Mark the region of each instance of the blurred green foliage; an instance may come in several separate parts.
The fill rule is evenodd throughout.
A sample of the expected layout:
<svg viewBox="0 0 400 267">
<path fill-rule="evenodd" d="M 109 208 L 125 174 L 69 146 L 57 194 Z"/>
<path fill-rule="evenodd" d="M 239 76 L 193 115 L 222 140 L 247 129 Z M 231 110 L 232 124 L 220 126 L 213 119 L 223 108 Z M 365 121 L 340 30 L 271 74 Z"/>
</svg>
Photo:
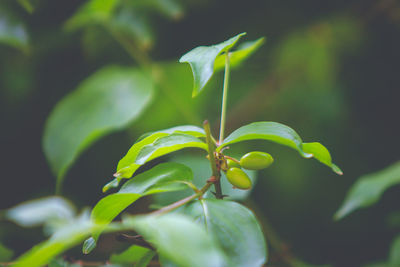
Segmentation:
<svg viewBox="0 0 400 267">
<path fill-rule="evenodd" d="M 220 110 L 220 94 L 215 94 L 222 78 L 219 73 L 206 86 L 215 90 L 205 90 L 195 99 L 191 99 L 192 80 L 189 66 L 179 65 L 176 60 L 185 52 L 200 44 L 208 45 L 219 42 L 238 32 L 247 32 L 249 40 L 265 35 L 268 41 L 251 60 L 243 64 L 240 73 L 233 70 L 228 108 L 227 132 L 253 121 L 279 121 L 294 127 L 306 142 L 316 138 L 328 147 L 346 175 L 337 177 L 315 162 L 306 161 L 274 144 L 250 141 L 229 151 L 233 155 L 255 150 L 268 151 L 276 161 L 270 169 L 259 172 L 257 183 L 250 197 L 261 217 L 266 217 L 290 249 L 289 253 L 314 264 L 332 264 L 336 266 L 358 266 L 371 262 L 386 262 L 390 245 L 399 229 L 387 226 L 387 217 L 399 208 L 398 186 L 388 190 L 376 206 L 355 213 L 340 222 L 333 222 L 332 216 L 342 202 L 348 188 L 359 176 L 382 169 L 399 159 L 398 153 L 400 128 L 397 121 L 400 77 L 398 71 L 400 36 L 399 4 L 395 1 L 335 1 L 323 4 L 318 1 L 248 1 L 244 7 L 242 1 L 175 1 L 171 0 L 133 1 L 45 1 L 18 1 L 5 0 L 0 3 L 0 103 L 2 163 L 1 210 L 26 200 L 54 193 L 55 179 L 41 149 L 41 143 L 45 122 L 53 109 L 62 98 L 72 92 L 88 77 L 107 65 L 148 69 L 149 64 L 153 66 L 152 76 L 156 82 L 154 99 L 126 131 L 112 134 L 96 142 L 94 146 L 82 152 L 66 176 L 64 194 L 80 207 L 91 206 L 102 197 L 101 186 L 109 181 L 117 163 L 141 133 L 183 124 L 198 124 L 207 117 L 218 128 L 217 114 Z M 7 251 L 14 251 L 17 256 L 41 239 L 41 232 L 29 233 L 10 223 L 0 221 L 0 241 Z M 271 251 L 271 265 L 284 263 L 285 255 Z M 111 252 L 111 248 L 104 245 L 89 260 Z M 177 156 L 186 161 L 191 159 L 178 152 Z M 69 253 L 80 256 L 79 250 Z M 134 208 L 141 209 L 140 202 Z"/>
</svg>

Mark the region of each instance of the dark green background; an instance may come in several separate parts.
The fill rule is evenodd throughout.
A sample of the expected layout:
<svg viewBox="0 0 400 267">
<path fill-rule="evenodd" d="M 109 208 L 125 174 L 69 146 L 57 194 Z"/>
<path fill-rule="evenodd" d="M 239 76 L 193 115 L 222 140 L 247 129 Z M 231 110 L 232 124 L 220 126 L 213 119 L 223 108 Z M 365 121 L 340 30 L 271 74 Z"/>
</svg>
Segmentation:
<svg viewBox="0 0 400 267">
<path fill-rule="evenodd" d="M 386 258 L 390 242 L 399 229 L 389 228 L 386 216 L 399 209 L 399 186 L 390 189 L 379 203 L 368 209 L 359 211 L 336 223 L 331 218 L 340 205 L 350 185 L 361 175 L 384 168 L 399 159 L 400 137 L 399 119 L 400 3 L 391 0 L 369 1 L 260 1 L 187 1 L 183 3 L 184 16 L 176 21 L 154 14 L 150 18 L 155 40 L 149 54 L 154 61 L 177 61 L 182 54 L 197 46 L 218 43 L 246 30 L 246 39 L 250 41 L 266 35 L 267 43 L 239 69 L 232 72 L 231 87 L 228 111 L 228 132 L 251 121 L 277 121 L 291 126 L 307 141 L 319 141 L 328 147 L 335 161 L 344 171 L 344 176 L 338 176 L 316 162 L 303 159 L 288 149 L 263 142 L 249 142 L 237 149 L 243 153 L 255 149 L 269 152 L 276 158 L 272 168 L 260 172 L 260 177 L 251 198 L 256 204 L 259 218 L 266 217 L 297 257 L 312 264 L 332 264 L 336 266 L 356 266 Z M 26 53 L 5 45 L 0 46 L 0 81 L 1 169 L 0 208 L 5 209 L 24 201 L 54 193 L 55 181 L 42 152 L 41 141 L 45 120 L 57 102 L 93 72 L 108 64 L 132 65 L 136 64 L 111 36 L 99 26 L 90 28 L 96 35 L 97 41 L 84 43 L 84 31 L 66 32 L 62 25 L 84 1 L 36 1 L 38 5 L 34 13 L 30 15 L 14 2 L 4 0 L 0 4 L 16 13 L 26 24 L 30 38 L 30 52 Z M 105 137 L 82 154 L 65 179 L 64 195 L 79 207 L 93 206 L 101 196 L 101 187 L 110 179 L 118 161 L 141 133 L 180 124 L 199 123 L 204 119 L 210 119 L 217 133 L 221 96 L 221 75 L 217 75 L 214 82 L 195 100 L 190 99 L 190 87 L 184 92 L 195 113 L 199 110 L 197 121 L 186 121 L 172 103 L 163 103 L 171 111 L 160 113 L 152 106 L 126 130 Z M 0 237 L 6 245 L 19 253 L 29 248 L 43 238 L 38 230 L 21 229 L 7 222 L 0 222 Z M 182 80 L 192 79 L 188 66 Z M 156 101 L 167 102 L 164 97 Z"/>
</svg>

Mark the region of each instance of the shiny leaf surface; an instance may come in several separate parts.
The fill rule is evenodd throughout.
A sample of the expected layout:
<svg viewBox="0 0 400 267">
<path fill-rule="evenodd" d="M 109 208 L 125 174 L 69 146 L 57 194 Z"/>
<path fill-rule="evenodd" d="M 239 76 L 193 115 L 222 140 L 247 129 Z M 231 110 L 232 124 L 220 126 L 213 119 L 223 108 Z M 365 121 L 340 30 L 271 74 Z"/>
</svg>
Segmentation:
<svg viewBox="0 0 400 267">
<path fill-rule="evenodd" d="M 309 158 L 314 157 L 322 163 L 330 167 L 334 171 L 339 174 L 342 174 L 341 170 L 336 165 L 332 163 L 329 151 L 324 146 L 319 143 L 303 143 L 299 135 L 291 128 L 282 124 L 274 122 L 256 122 L 240 127 L 229 135 L 217 149 L 218 151 L 230 144 L 250 140 L 255 140 L 259 139 L 271 141 L 291 148 L 299 152 L 300 155 L 305 158 Z"/>
<path fill-rule="evenodd" d="M 140 150 L 134 163 L 141 165 L 151 160 L 173 152 L 180 150 L 184 148 L 199 148 L 203 149 L 207 151 L 207 146 L 204 142 L 197 138 L 191 135 L 179 133 L 175 133 L 158 139 L 153 143 L 145 146 Z"/>
<path fill-rule="evenodd" d="M 174 133 L 183 133 L 191 135 L 195 137 L 201 137 L 205 136 L 203 129 L 196 126 L 187 125 L 183 125 L 150 133 L 147 133 L 141 136 L 133 145 L 129 150 L 125 156 L 120 160 L 117 167 L 117 171 L 113 176 L 117 177 L 103 188 L 103 192 L 107 191 L 110 188 L 119 186 L 119 181 L 123 178 L 130 178 L 133 174 L 141 165 L 135 162 L 138 155 L 142 148 L 147 145 L 151 144 L 160 138 L 170 135 Z"/>
<path fill-rule="evenodd" d="M 256 267 L 262 266 L 267 261 L 267 250 L 263 232 L 254 215 L 249 209 L 235 202 L 213 199 L 205 199 L 192 203 L 187 209 L 188 213 L 198 219 L 204 226 L 209 234 L 215 236 L 223 250 L 230 260 L 229 266 L 235 266 L 239 267 L 243 266 Z"/>
</svg>

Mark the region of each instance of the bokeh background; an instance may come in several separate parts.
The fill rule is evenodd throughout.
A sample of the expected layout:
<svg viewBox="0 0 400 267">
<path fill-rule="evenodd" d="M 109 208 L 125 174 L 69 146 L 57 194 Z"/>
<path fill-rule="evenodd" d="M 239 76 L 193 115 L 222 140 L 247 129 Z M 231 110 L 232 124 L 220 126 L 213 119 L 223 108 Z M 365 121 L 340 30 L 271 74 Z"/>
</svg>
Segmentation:
<svg viewBox="0 0 400 267">
<path fill-rule="evenodd" d="M 218 128 L 223 74 L 218 74 L 197 99 L 191 99 L 192 79 L 189 66 L 177 63 L 180 56 L 196 46 L 219 43 L 241 32 L 247 32 L 246 40 L 254 40 L 265 35 L 267 41 L 246 63 L 232 72 L 227 126 L 228 132 L 252 121 L 277 121 L 291 126 L 307 141 L 319 141 L 329 149 L 335 162 L 345 173 L 339 177 L 317 162 L 303 159 L 291 150 L 266 142 L 249 142 L 237 148 L 238 154 L 254 150 L 269 151 L 276 160 L 272 167 L 259 173 L 258 181 L 249 199 L 245 203 L 254 210 L 265 226 L 272 227 L 284 243 L 289 253 L 310 264 L 331 264 L 335 266 L 358 266 L 386 259 L 392 238 L 400 230 L 388 224 L 388 218 L 399 209 L 400 197 L 398 185 L 387 191 L 379 203 L 367 209 L 360 210 L 338 222 L 333 221 L 333 215 L 341 204 L 349 187 L 362 175 L 382 169 L 399 160 L 400 136 L 399 118 L 400 52 L 400 3 L 395 0 L 335 1 L 256 0 L 240 1 L 211 0 L 165 1 L 173 4 L 171 9 L 160 8 L 157 1 L 124 1 L 135 2 L 127 11 L 136 20 L 125 20 L 129 39 L 156 64 L 170 65 L 171 92 L 160 90 L 142 115 L 132 122 L 127 129 L 106 136 L 84 151 L 68 172 L 64 183 L 63 194 L 78 207 L 92 206 L 102 197 L 101 188 L 110 179 L 118 161 L 142 133 L 184 124 L 200 124 L 205 119 L 209 119 L 216 135 Z M 0 5 L 0 130 L 1 164 L 0 209 L 6 209 L 24 201 L 54 194 L 55 180 L 42 149 L 42 138 L 46 119 L 56 104 L 91 74 L 105 65 L 134 66 L 138 64 L 103 26 L 94 22 L 74 30 L 68 29 L 66 22 L 85 1 L 30 1 L 34 8 L 31 14 L 15 1 L 1 0 Z M 0 241 L 18 255 L 43 239 L 40 229 L 22 229 L 8 222 L 0 221 Z M 4 26 L 9 16 L 22 29 L 17 40 L 8 38 Z M 282 252 L 272 252 L 272 266 L 281 266 Z"/>
</svg>

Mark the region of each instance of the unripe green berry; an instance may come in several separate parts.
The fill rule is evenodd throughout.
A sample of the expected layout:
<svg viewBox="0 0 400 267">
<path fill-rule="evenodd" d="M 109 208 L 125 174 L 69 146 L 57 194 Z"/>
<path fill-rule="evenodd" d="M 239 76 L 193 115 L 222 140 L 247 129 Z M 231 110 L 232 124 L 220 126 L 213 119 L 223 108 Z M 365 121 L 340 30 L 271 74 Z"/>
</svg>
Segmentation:
<svg viewBox="0 0 400 267">
<path fill-rule="evenodd" d="M 236 167 L 237 168 L 241 168 L 240 164 L 237 162 L 228 158 L 227 160 L 226 158 L 228 170 L 230 168 Z"/>
<path fill-rule="evenodd" d="M 273 158 L 270 154 L 263 152 L 255 151 L 245 154 L 240 160 L 240 165 L 244 168 L 250 170 L 258 170 L 266 168 L 270 166 L 273 162 Z"/>
<path fill-rule="evenodd" d="M 250 189 L 252 184 L 251 180 L 250 179 L 246 173 L 241 169 L 239 168 L 234 167 L 227 170 L 229 171 L 226 172 L 226 176 L 228 180 L 235 188 L 242 189 Z"/>
</svg>

